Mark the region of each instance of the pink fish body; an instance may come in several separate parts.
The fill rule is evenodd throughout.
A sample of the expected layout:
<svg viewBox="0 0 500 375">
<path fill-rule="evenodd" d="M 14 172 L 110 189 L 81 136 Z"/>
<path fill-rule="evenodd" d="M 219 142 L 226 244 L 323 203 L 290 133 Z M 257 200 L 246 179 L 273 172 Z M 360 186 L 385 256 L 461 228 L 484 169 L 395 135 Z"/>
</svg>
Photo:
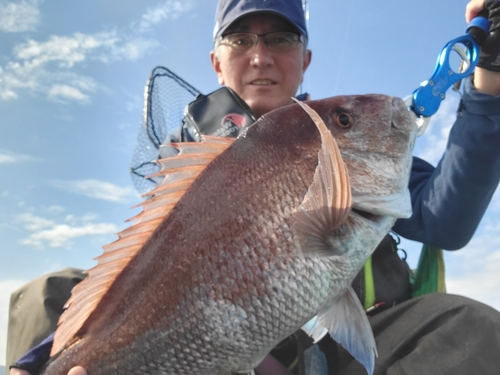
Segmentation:
<svg viewBox="0 0 500 375">
<path fill-rule="evenodd" d="M 349 285 L 376 246 L 398 217 L 408 217 L 411 212 L 407 187 L 416 129 L 402 100 L 379 95 L 330 98 L 308 103 L 324 122 L 314 120 L 297 104 L 269 113 L 259 120 L 235 141 L 208 137 L 204 142 L 179 144 L 180 155 L 162 160 L 164 181 L 143 204 L 144 209 L 133 226 L 119 234 L 120 239 L 106 246 L 97 266 L 89 271 L 89 277 L 76 287 L 57 331 L 51 360 L 42 374 L 66 374 L 72 366 L 81 365 L 88 369 L 89 375 L 108 374 L 224 375 L 253 369 L 276 344 L 316 316 L 313 338 L 326 329 L 372 372 L 375 356 L 375 342 L 363 311 Z"/>
</svg>

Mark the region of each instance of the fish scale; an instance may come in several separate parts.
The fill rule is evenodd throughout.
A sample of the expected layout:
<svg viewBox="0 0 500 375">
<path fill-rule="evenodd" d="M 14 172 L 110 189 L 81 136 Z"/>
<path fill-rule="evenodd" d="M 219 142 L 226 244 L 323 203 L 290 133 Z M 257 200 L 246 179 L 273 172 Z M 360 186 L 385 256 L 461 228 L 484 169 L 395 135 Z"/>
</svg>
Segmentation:
<svg viewBox="0 0 500 375">
<path fill-rule="evenodd" d="M 143 204 L 144 212 L 136 217 L 138 224 L 123 232 L 115 243 L 104 247 L 105 252 L 87 279 L 76 287 L 56 333 L 51 361 L 42 374 L 64 375 L 74 365 L 82 365 L 93 375 L 108 374 L 219 375 L 252 370 L 274 346 L 317 315 L 319 324 L 311 334 L 315 338 L 324 328 L 363 363 L 369 372 L 373 370 L 375 342 L 362 308 L 349 286 L 367 258 L 398 217 L 407 215 L 409 205 L 407 187 L 415 129 L 402 100 L 373 95 L 330 98 L 308 103 L 317 113 L 297 104 L 266 114 L 235 141 L 207 137 L 202 144 L 175 145 L 181 153 L 161 162 L 164 181 Z M 338 121 L 338 114 L 349 112 L 353 122 L 345 129 Z M 351 210 L 351 191 L 356 194 Z M 366 176 L 370 176 L 370 186 L 366 186 Z"/>
</svg>

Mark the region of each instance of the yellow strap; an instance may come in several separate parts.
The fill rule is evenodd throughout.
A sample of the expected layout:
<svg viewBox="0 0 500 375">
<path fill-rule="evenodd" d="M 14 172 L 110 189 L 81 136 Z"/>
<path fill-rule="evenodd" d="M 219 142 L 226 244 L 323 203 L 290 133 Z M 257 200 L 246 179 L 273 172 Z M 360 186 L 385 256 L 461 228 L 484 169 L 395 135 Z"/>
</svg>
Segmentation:
<svg viewBox="0 0 500 375">
<path fill-rule="evenodd" d="M 372 264 L 372 256 L 370 256 L 366 262 L 364 266 L 364 270 L 365 292 L 364 309 L 366 310 L 371 307 L 375 305 L 375 288 L 373 275 Z"/>
<path fill-rule="evenodd" d="M 440 293 L 446 293 L 445 274 L 445 267 L 443 251 L 444 250 L 440 249 L 438 251 L 438 284 L 437 291 Z"/>
</svg>

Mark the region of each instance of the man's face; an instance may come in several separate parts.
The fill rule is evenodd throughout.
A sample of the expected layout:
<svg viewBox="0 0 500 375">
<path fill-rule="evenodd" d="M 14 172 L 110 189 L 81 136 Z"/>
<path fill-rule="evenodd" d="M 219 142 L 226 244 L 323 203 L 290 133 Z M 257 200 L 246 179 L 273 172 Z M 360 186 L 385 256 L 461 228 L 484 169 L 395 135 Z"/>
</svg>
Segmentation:
<svg viewBox="0 0 500 375">
<path fill-rule="evenodd" d="M 257 45 L 252 49 L 244 53 L 236 52 L 226 45 L 222 44 L 218 47 L 216 52 L 211 52 L 211 60 L 220 85 L 225 85 L 231 88 L 248 104 L 256 116 L 259 117 L 270 111 L 292 103 L 291 99 L 296 93 L 311 59 L 311 52 L 305 49 L 303 43 L 298 43 L 296 47 L 290 51 L 284 52 L 274 52 L 269 50 L 263 39 L 259 38 Z M 244 16 L 235 22 L 225 31 L 224 35 L 240 32 L 259 34 L 285 31 L 296 32 L 293 26 L 281 17 L 264 13 Z"/>
</svg>

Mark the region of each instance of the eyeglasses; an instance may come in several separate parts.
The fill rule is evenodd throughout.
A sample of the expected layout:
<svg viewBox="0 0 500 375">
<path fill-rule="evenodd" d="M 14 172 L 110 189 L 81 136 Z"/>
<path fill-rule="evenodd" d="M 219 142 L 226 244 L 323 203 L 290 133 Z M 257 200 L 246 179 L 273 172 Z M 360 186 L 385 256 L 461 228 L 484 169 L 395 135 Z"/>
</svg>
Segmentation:
<svg viewBox="0 0 500 375">
<path fill-rule="evenodd" d="M 305 38 L 301 35 L 290 32 L 272 32 L 267 34 L 235 33 L 226 35 L 219 37 L 218 45 L 226 45 L 236 52 L 243 53 L 252 50 L 257 45 L 259 37 L 264 39 L 264 41 L 268 49 L 273 52 L 287 52 L 292 50 L 300 43 L 304 43 Z"/>
</svg>

